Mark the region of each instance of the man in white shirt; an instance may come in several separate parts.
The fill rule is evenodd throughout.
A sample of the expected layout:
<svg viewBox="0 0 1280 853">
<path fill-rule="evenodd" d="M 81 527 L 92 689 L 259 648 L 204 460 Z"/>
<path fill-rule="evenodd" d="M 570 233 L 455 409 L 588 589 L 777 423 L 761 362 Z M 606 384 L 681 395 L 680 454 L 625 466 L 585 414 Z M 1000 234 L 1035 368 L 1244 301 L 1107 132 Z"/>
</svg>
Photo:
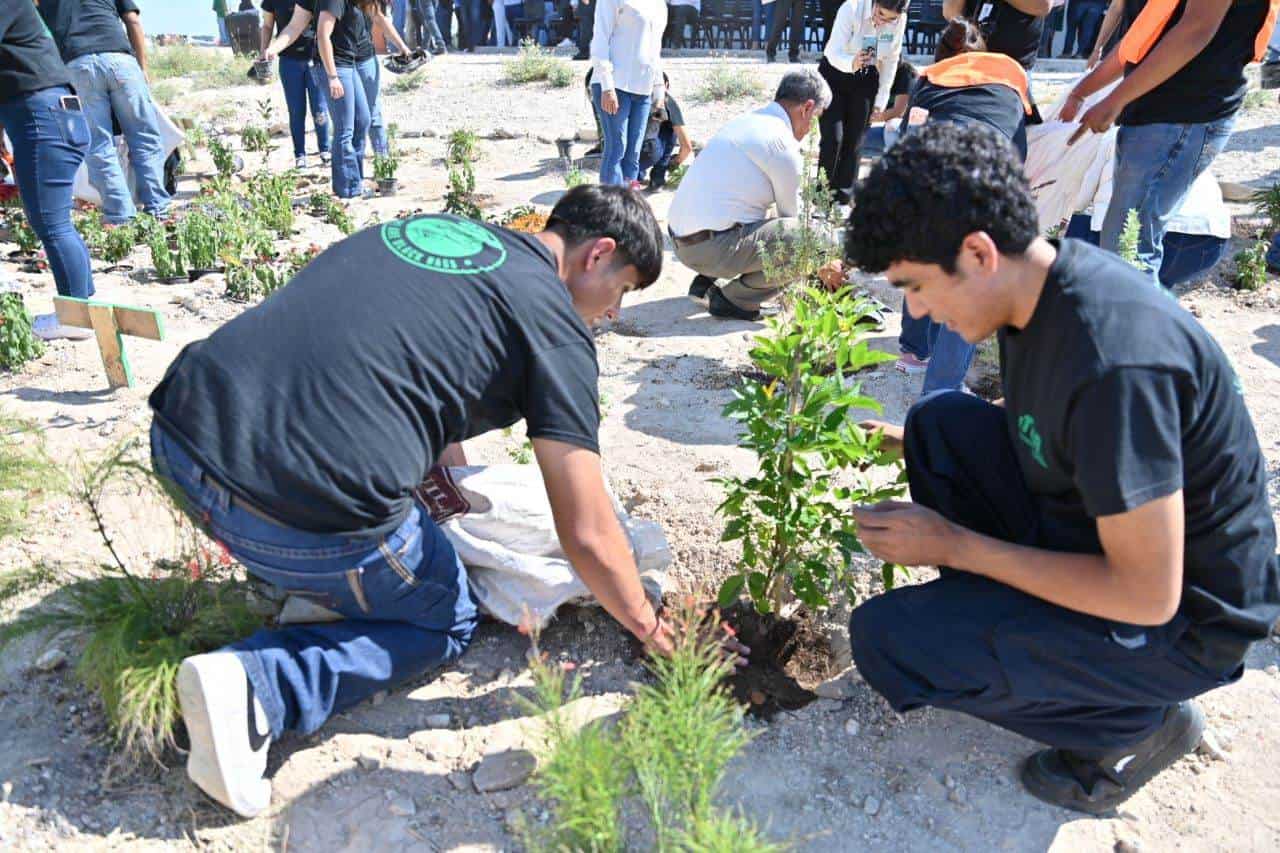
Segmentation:
<svg viewBox="0 0 1280 853">
<path fill-rule="evenodd" d="M 808 69 L 784 75 L 771 104 L 727 123 L 692 163 L 677 190 L 669 213 L 669 227 L 678 259 L 697 273 L 689 291 L 690 298 L 708 305 L 711 316 L 747 320 L 760 319 L 760 306 L 790 282 L 766 280 L 759 245 L 784 240 L 796 228 L 803 163 L 800 144 L 819 115 L 831 104 L 831 89 L 815 71 Z M 776 207 L 776 216 L 769 218 L 769 208 Z M 716 279 L 729 279 L 723 286 L 717 286 Z"/>
</svg>

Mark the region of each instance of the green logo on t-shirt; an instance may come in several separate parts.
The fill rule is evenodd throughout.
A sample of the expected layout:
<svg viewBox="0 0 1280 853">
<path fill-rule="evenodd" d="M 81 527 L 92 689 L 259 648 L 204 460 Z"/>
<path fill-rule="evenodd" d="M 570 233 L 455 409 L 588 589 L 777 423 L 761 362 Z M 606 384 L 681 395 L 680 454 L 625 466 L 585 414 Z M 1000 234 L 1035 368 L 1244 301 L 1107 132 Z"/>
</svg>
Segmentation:
<svg viewBox="0 0 1280 853">
<path fill-rule="evenodd" d="M 498 236 L 483 226 L 470 221 L 434 215 L 423 215 L 407 219 L 390 221 L 382 226 L 381 233 L 384 244 L 401 260 L 420 268 L 441 273 L 462 275 L 486 272 L 500 267 L 507 258 L 507 251 Z"/>
<path fill-rule="evenodd" d="M 1034 418 L 1031 414 L 1021 415 L 1018 421 L 1018 430 L 1020 439 L 1028 448 L 1034 460 L 1043 468 L 1048 468 L 1043 451 L 1043 440 L 1036 427 Z"/>
</svg>

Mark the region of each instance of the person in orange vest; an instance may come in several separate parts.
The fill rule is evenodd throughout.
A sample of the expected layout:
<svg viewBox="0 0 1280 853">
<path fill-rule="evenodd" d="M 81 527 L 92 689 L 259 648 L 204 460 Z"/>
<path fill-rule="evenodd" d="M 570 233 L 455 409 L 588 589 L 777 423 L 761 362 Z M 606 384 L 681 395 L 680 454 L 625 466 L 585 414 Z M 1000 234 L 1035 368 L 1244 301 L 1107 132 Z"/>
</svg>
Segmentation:
<svg viewBox="0 0 1280 853">
<path fill-rule="evenodd" d="M 1247 89 L 1244 65 L 1263 58 L 1280 9 L 1280 0 L 1125 0 L 1124 19 L 1127 31 L 1119 46 L 1075 86 L 1059 116 L 1064 122 L 1079 119 L 1082 129 L 1102 134 L 1118 123 L 1113 197 L 1100 235 L 1102 248 L 1116 252 L 1130 210 L 1136 211 L 1140 226 L 1137 257 L 1157 285 L 1167 223 L 1196 179 L 1226 146 Z M 1081 115 L 1086 99 L 1123 77 L 1123 82 Z"/>
<path fill-rule="evenodd" d="M 908 122 L 925 123 L 981 124 L 990 127 L 1012 143 L 1022 160 L 1027 152 L 1026 123 L 1032 112 L 1027 74 L 1020 63 L 1004 53 L 989 52 L 980 25 L 963 18 L 954 18 L 940 36 L 935 64 L 923 70 L 911 93 L 908 109 Z M 951 330 L 923 315 L 915 317 L 904 306 L 897 368 L 907 374 L 924 373 L 922 396 L 948 390 L 961 390 L 976 348 Z"/>
</svg>

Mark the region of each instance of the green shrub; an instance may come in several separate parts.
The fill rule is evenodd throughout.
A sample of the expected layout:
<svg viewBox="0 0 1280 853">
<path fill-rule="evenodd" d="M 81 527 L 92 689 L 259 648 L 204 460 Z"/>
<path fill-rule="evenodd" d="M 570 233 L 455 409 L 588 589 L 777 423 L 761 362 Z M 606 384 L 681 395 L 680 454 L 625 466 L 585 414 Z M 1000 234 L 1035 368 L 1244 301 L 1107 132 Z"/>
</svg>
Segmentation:
<svg viewBox="0 0 1280 853">
<path fill-rule="evenodd" d="M 421 68 L 408 74 L 396 75 L 386 87 L 391 94 L 406 94 L 416 91 L 424 86 L 428 81 L 428 73 L 426 68 Z"/>
<path fill-rule="evenodd" d="M 1280 232 L 1280 181 L 1269 187 L 1258 191 L 1251 198 L 1256 214 L 1267 219 L 1267 229 L 1269 233 Z"/>
<path fill-rule="evenodd" d="M 673 191 L 678 188 L 689 168 L 687 165 L 682 164 L 671 169 L 667 175 L 666 188 Z"/>
<path fill-rule="evenodd" d="M 533 40 L 522 40 L 517 58 L 504 64 L 504 79 L 508 84 L 519 85 L 533 82 L 546 81 L 554 88 L 563 88 L 571 85 L 576 75 L 571 65 L 563 60 L 556 58 L 552 52 L 539 46 Z"/>
<path fill-rule="evenodd" d="M 1252 291 L 1256 291 L 1264 287 L 1267 281 L 1267 269 L 1266 256 L 1269 246 L 1268 242 L 1259 236 L 1252 244 L 1236 254 L 1234 259 L 1236 266 L 1235 282 L 1237 289 Z"/>
<path fill-rule="evenodd" d="M 279 174 L 263 171 L 254 176 L 248 183 L 246 195 L 250 203 L 250 208 L 257 219 L 280 236 L 285 237 L 292 233 L 294 222 L 292 195 L 296 188 L 296 174 L 291 171 Z"/>
<path fill-rule="evenodd" d="M 247 84 L 247 73 L 253 59 L 247 57 L 228 57 L 224 52 L 185 45 L 171 45 L 152 50 L 149 54 L 148 69 L 150 78 L 154 83 L 180 77 L 185 79 L 186 89 L 219 89 Z"/>
<path fill-rule="evenodd" d="M 479 158 L 479 137 L 474 131 L 464 128 L 458 128 L 451 132 L 446 142 L 446 164 L 459 164 L 465 162 L 473 162 Z"/>
<path fill-rule="evenodd" d="M 705 74 L 693 94 L 693 99 L 698 102 L 731 101 L 762 96 L 764 89 L 763 83 L 754 71 L 730 65 L 717 65 Z"/>
<path fill-rule="evenodd" d="M 31 498 L 58 483 L 58 472 L 44 452 L 43 432 L 33 423 L 0 411 L 0 539 L 11 536 L 25 528 Z M 0 602 L 15 593 L 7 584 L 15 579 L 7 575 L 8 581 L 0 581 Z M 5 348 L 4 331 L 0 327 L 0 352 Z M 0 312 L 4 311 L 3 298 L 0 298 Z"/>
<path fill-rule="evenodd" d="M 574 167 L 567 172 L 564 179 L 567 190 L 585 184 L 590 183 L 590 177 L 581 169 Z"/>
<path fill-rule="evenodd" d="M 386 154 L 381 154 L 375 155 L 373 162 L 373 172 L 375 180 L 380 182 L 394 180 L 399 167 L 399 158 L 393 153 L 389 152 Z"/>
<path fill-rule="evenodd" d="M 345 206 L 327 191 L 316 191 L 310 198 L 310 208 L 312 215 L 338 228 L 342 234 L 348 235 L 354 232 L 354 224 Z"/>
<path fill-rule="evenodd" d="M 217 137 L 209 139 L 208 146 L 218 178 L 229 179 L 235 170 L 235 158 L 230 149 Z"/>
<path fill-rule="evenodd" d="M 177 225 L 176 236 L 179 246 L 179 251 L 185 259 L 189 270 L 209 270 L 217 267 L 222 251 L 222 236 L 217 222 L 209 216 L 197 210 L 191 210 Z"/>
<path fill-rule="evenodd" d="M 151 262 L 157 277 L 164 279 L 175 278 L 184 274 L 188 268 L 188 260 L 183 251 L 183 244 L 175 239 L 171 240 L 168 227 L 161 226 L 150 231 L 146 241 L 151 257 Z"/>
<path fill-rule="evenodd" d="M 4 292 L 0 294 L 0 369 L 11 371 L 16 370 L 29 361 L 41 356 L 45 350 L 44 342 L 33 333 L 32 326 L 32 318 L 27 312 L 20 293 Z"/>
<path fill-rule="evenodd" d="M 106 231 L 101 248 L 101 259 L 112 265 L 118 264 L 125 260 L 131 253 L 138 241 L 137 229 L 133 223 L 116 225 Z"/>
<path fill-rule="evenodd" d="M 106 234 L 101 212 L 98 208 L 92 208 L 73 214 L 73 224 L 80 235 L 91 255 L 96 256 L 100 253 Z"/>
<path fill-rule="evenodd" d="M 31 256 L 36 255 L 42 247 L 42 243 L 29 223 L 24 210 L 19 204 L 6 208 L 4 219 L 4 225 L 10 237 L 18 246 L 18 250 L 22 255 Z"/>
<path fill-rule="evenodd" d="M 549 70 L 546 78 L 549 85 L 554 88 L 566 88 L 573 84 L 576 78 L 576 74 L 572 66 L 568 63 L 561 60 L 556 60 Z"/>
</svg>

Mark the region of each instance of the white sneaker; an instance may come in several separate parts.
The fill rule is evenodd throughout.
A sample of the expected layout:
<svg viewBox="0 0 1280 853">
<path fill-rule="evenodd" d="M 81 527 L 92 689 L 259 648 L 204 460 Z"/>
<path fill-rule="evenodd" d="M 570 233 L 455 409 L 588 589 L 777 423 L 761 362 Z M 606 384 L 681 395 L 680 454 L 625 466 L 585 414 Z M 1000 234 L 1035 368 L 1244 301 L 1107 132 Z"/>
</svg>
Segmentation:
<svg viewBox="0 0 1280 853">
<path fill-rule="evenodd" d="M 95 335 L 91 329 L 63 325 L 58 320 L 55 313 L 35 315 L 32 322 L 32 330 L 35 335 L 46 341 L 62 339 L 79 341 L 91 338 Z"/>
<path fill-rule="evenodd" d="M 295 169 L 302 170 L 307 169 L 307 160 L 306 156 L 301 156 L 296 158 L 295 159 Z"/>
<path fill-rule="evenodd" d="M 320 153 L 320 160 L 323 165 L 329 165 L 331 162 L 331 153 L 327 151 Z"/>
<path fill-rule="evenodd" d="M 187 772 L 192 781 L 212 798 L 244 817 L 254 817 L 270 805 L 272 783 L 264 777 L 271 738 L 265 712 L 253 692 L 242 664 L 234 653 L 215 652 L 186 658 L 181 664 L 177 678 L 178 695 L 190 742 Z"/>
</svg>

